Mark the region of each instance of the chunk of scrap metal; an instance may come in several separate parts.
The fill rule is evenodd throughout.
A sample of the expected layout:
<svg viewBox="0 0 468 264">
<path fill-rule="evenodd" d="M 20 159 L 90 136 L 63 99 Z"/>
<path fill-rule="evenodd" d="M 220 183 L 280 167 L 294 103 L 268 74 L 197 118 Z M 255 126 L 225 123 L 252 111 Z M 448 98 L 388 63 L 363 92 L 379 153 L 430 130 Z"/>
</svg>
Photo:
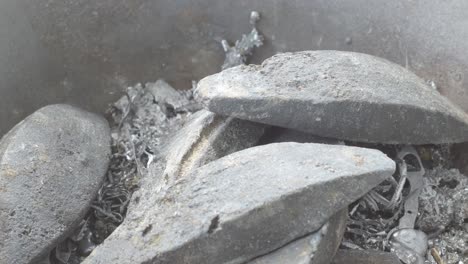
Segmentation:
<svg viewBox="0 0 468 264">
<path fill-rule="evenodd" d="M 278 54 L 266 60 L 260 65 L 241 65 L 207 77 L 199 82 L 196 94 L 206 109 L 219 114 L 308 132 L 320 136 L 355 141 L 394 144 L 432 144 L 468 141 L 468 115 L 426 84 L 424 80 L 402 67 L 384 59 L 369 55 L 351 52 L 320 50 Z"/>
<path fill-rule="evenodd" d="M 149 199 L 154 206 L 139 214 L 129 215 L 125 220 L 132 221 L 131 225 L 114 233 L 87 258 L 84 263 L 181 263 L 242 263 L 280 248 L 298 238 L 320 229 L 332 215 L 343 209 L 393 174 L 395 169 L 394 162 L 378 150 L 352 147 L 320 144 L 278 143 L 246 149 L 229 155 L 209 163 L 197 169 L 167 188 L 162 188 L 160 193 L 153 189 L 153 196 L 138 199 L 140 203 L 148 203 Z"/>
<path fill-rule="evenodd" d="M 423 176 L 425 173 L 421 160 L 416 150 L 412 147 L 406 146 L 398 152 L 397 157 L 405 166 L 405 172 L 406 178 L 409 182 L 410 186 L 410 191 L 404 205 L 404 215 L 400 218 L 399 223 L 398 230 L 391 235 L 390 244 L 390 250 L 396 254 L 400 259 L 402 261 L 407 264 L 423 264 L 427 252 L 428 242 L 428 237 L 424 232 L 414 229 L 419 209 L 419 196 L 424 185 Z M 409 157 L 412 157 L 416 164 L 410 164 Z"/>
<path fill-rule="evenodd" d="M 328 264 L 331 260 L 331 256 L 334 256 L 340 244 L 347 222 L 348 217 L 347 216 L 348 212 L 347 207 L 331 217 L 329 221 L 317 231 L 307 236 L 294 241 L 268 254 L 257 258 L 247 263 L 248 264 L 283 264 L 287 263 L 296 264 Z"/>
</svg>

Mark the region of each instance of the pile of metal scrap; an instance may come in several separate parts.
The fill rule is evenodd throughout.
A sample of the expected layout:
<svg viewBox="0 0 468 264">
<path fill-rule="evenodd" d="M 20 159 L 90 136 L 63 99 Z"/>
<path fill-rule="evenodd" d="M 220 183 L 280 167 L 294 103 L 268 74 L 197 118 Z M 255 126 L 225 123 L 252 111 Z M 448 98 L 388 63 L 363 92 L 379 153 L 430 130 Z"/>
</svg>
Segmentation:
<svg viewBox="0 0 468 264">
<path fill-rule="evenodd" d="M 403 263 L 424 263 L 428 256 L 436 255 L 443 259 L 448 255 L 441 251 L 428 251 L 428 246 L 433 234 L 421 230 L 422 212 L 429 209 L 421 199 L 426 193 L 427 181 L 424 177 L 426 171 L 419 153 L 410 144 L 445 143 L 466 141 L 467 116 L 417 77 L 397 65 L 363 54 L 332 51 L 317 51 L 280 54 L 259 65 L 235 67 L 204 79 L 197 85 L 196 96 L 205 108 L 220 115 L 204 111 L 197 113 L 186 127 L 175 136 L 162 163 L 154 164 L 151 175 L 161 175 L 159 179 L 148 180 L 136 194 L 139 198 L 123 225 L 95 250 L 85 263 L 104 261 L 124 262 L 130 259 L 142 262 L 179 263 L 188 255 L 196 263 L 244 262 L 261 263 L 329 263 L 337 247 L 317 231 L 309 234 L 303 229 L 299 230 L 301 218 L 317 205 L 328 220 L 336 208 L 343 208 L 341 202 L 351 205 L 350 220 L 342 246 L 360 249 L 376 249 L 393 252 Z M 260 197 L 254 199 L 264 199 L 263 193 L 271 195 L 271 201 L 262 201 L 261 205 L 283 203 L 290 199 L 286 192 L 274 198 L 278 190 L 288 191 L 290 180 L 279 180 L 286 174 L 300 178 L 302 169 L 312 171 L 305 165 L 311 163 L 322 172 L 335 174 L 343 170 L 324 154 L 341 145 L 321 145 L 319 153 L 316 145 L 306 153 L 314 155 L 303 161 L 303 154 L 294 154 L 302 147 L 268 143 L 277 141 L 269 131 L 278 129 L 270 125 L 288 128 L 279 133 L 289 133 L 290 129 L 304 131 L 283 137 L 290 141 L 308 142 L 327 141 L 324 137 L 353 141 L 355 145 L 378 148 L 394 159 L 397 165 L 397 172 L 374 189 L 360 194 L 352 193 L 372 184 L 372 177 L 359 180 L 359 186 L 347 181 L 347 191 L 334 183 L 315 190 L 315 194 L 323 197 L 306 199 L 309 203 L 298 208 L 298 201 L 286 206 L 295 212 L 295 219 L 283 210 L 278 223 L 262 213 L 265 207 L 250 208 L 254 203 L 237 194 L 237 190 L 247 197 L 256 197 L 249 187 L 254 187 Z M 287 230 L 285 234 L 268 238 L 274 244 L 265 244 L 254 238 L 273 234 L 272 230 Z M 369 163 L 369 156 L 352 154 L 355 164 L 362 167 Z M 266 147 L 242 149 L 252 144 L 235 144 L 243 140 L 256 140 Z M 442 121 L 458 127 L 449 133 L 434 125 Z M 191 231 L 185 230 L 185 221 L 201 224 Z M 425 122 L 416 124 L 409 117 L 422 114 Z M 111 254 L 122 244 L 129 250 L 118 255 Z M 238 239 L 244 242 L 242 246 L 227 239 L 239 233 Z M 162 242 L 147 252 L 148 244 L 155 239 Z M 326 203 L 330 194 L 342 197 L 331 203 Z M 264 173 L 269 174 L 272 180 L 261 185 Z M 153 198 L 142 201 L 154 189 L 159 191 Z M 291 156 L 298 163 L 292 170 L 288 161 Z M 243 210 L 258 212 L 255 216 L 243 215 Z M 205 216 L 197 216 L 192 210 L 207 212 Z M 292 230 L 285 222 L 298 221 Z M 316 215 L 307 222 L 323 221 Z M 231 182 L 232 175 L 246 175 Z M 395 122 L 401 124 L 405 129 L 393 128 Z M 330 240 L 341 240 L 342 232 Z M 387 114 L 395 109 L 404 113 Z M 236 229 L 231 230 L 231 220 L 235 222 Z M 353 197 L 365 195 L 356 202 Z M 208 255 L 203 253 L 209 248 L 213 249 Z M 354 153 L 345 148 L 342 153 Z M 337 163 L 340 155 L 333 154 Z M 298 256 L 299 250 L 308 254 Z M 250 236 L 244 237 L 242 232 L 248 232 Z M 376 171 L 371 173 L 375 177 L 380 174 Z M 428 101 L 432 102 L 431 108 L 426 106 Z M 318 238 L 319 244 L 310 243 Z M 382 144 L 371 146 L 367 142 Z M 277 187 L 274 179 L 282 183 Z M 282 153 L 273 156 L 265 153 Z M 229 211 L 234 205 L 237 211 Z M 317 136 L 308 137 L 308 132 Z M 225 179 L 218 183 L 218 177 Z M 320 257 L 326 252 L 327 258 Z"/>
<path fill-rule="evenodd" d="M 109 113 L 111 118 L 111 155 L 109 169 L 89 212 L 66 226 L 67 232 L 55 232 L 58 240 L 69 234 L 41 263 L 247 263 L 341 264 L 348 261 L 415 264 L 432 263 L 468 263 L 468 178 L 455 169 L 449 168 L 450 158 L 446 153 L 419 146 L 423 144 L 448 144 L 468 141 L 468 116 L 418 77 L 400 66 L 376 57 L 358 53 L 334 51 L 308 51 L 275 55 L 260 65 L 243 65 L 254 48 L 262 45 L 263 39 L 255 27 L 259 14 L 253 11 L 250 19 L 254 29 L 233 47 L 222 41 L 226 56 L 222 72 L 205 78 L 190 91 L 176 91 L 163 81 L 128 88 L 125 96 L 113 105 Z M 0 197 L 11 202 L 21 182 L 12 187 L 1 179 L 15 177 L 20 167 L 12 154 L 26 148 L 16 141 L 17 136 L 30 135 L 32 128 L 51 117 L 39 111 L 10 132 L 0 145 Z M 78 120 L 60 121 L 58 131 L 66 131 L 77 124 L 84 126 L 96 118 L 80 112 Z M 58 145 L 57 154 L 73 156 L 77 167 L 92 163 L 83 151 L 64 151 Z M 55 244 L 49 241 L 47 246 L 31 243 L 38 255 L 19 256 L 27 262 L 36 261 Z M 4 242 L 0 246 L 0 260 L 16 261 L 15 248 Z M 47 167 L 47 157 L 43 153 L 27 152 L 42 162 L 28 172 L 33 174 Z M 18 237 L 50 231 L 25 221 L 26 228 Z M 6 225 L 18 225 L 14 210 L 0 209 L 0 214 L 7 216 Z M 61 133 L 48 138 L 45 132 L 43 140 L 63 138 Z M 103 154 L 106 149 L 102 141 L 95 144 Z M 43 179 L 40 184 L 47 187 L 50 183 Z"/>
<path fill-rule="evenodd" d="M 360 55 L 318 51 L 299 54 L 277 55 L 277 58 L 268 60 L 259 67 L 241 67 L 231 71 L 226 71 L 202 81 L 202 100 L 209 109 L 224 114 L 231 114 L 237 117 L 281 126 L 292 127 L 322 136 L 334 137 L 355 141 L 369 141 L 377 143 L 397 143 L 401 146 L 377 145 L 386 152 L 397 162 L 398 172 L 350 207 L 350 221 L 343 246 L 358 249 L 388 250 L 394 252 L 404 263 L 422 263 L 431 259 L 434 254 L 427 251 L 428 240 L 433 244 L 434 233 L 424 227 L 424 223 L 436 224 L 433 218 L 447 218 L 443 229 L 458 230 L 466 220 L 466 176 L 459 174 L 456 178 L 445 175 L 438 179 L 443 185 L 435 185 L 431 171 L 426 174 L 423 162 L 415 148 L 400 144 L 452 143 L 453 139 L 441 139 L 448 134 L 439 128 L 433 127 L 430 132 L 424 128 L 414 129 L 405 133 L 401 127 L 390 128 L 385 126 L 386 119 L 394 119 L 394 115 L 379 114 L 398 97 L 401 104 L 411 104 L 421 100 L 436 102 L 440 98 L 439 106 L 447 105 L 448 101 L 413 77 L 405 79 L 410 83 L 422 87 L 418 91 L 417 100 L 412 99 L 411 93 L 416 92 L 406 88 L 406 92 L 386 97 L 391 99 L 382 102 L 371 114 L 379 118 L 368 125 L 386 127 L 386 132 L 376 133 L 370 128 L 356 128 L 356 136 L 349 130 L 354 131 L 350 126 L 364 124 L 361 120 L 367 120 L 352 112 L 363 113 L 362 105 L 369 109 L 373 108 L 372 104 L 384 99 L 385 93 L 395 92 L 396 86 L 411 87 L 401 83 L 405 75 L 403 71 L 368 61 L 369 67 L 358 63 Z M 373 76 L 374 70 L 378 74 L 384 73 L 392 77 L 385 81 L 379 80 L 379 94 L 374 90 L 364 93 L 362 88 L 374 83 L 367 78 L 359 79 L 359 75 Z M 464 242 L 456 249 L 440 250 L 441 259 L 452 263 L 454 258 L 450 254 L 457 252 L 457 261 L 466 261 Z M 422 125 L 410 119 L 411 113 L 407 110 L 401 110 L 407 115 L 395 122 L 407 126 Z M 431 163 L 440 165 L 449 163 L 446 157 L 431 155 Z M 451 184 L 444 184 L 442 178 L 459 188 L 448 197 L 441 198 Z M 455 119 L 466 120 L 465 114 L 458 110 L 453 112 Z M 309 94 L 300 93 L 307 88 L 308 84 L 316 89 Z M 459 134 L 454 141 L 466 141 L 465 136 Z M 392 129 L 398 129 L 397 135 L 386 139 L 386 135 L 393 134 Z M 322 105 L 319 100 L 324 100 L 329 93 L 332 98 Z M 302 114 L 297 104 L 304 104 L 302 108 L 310 110 Z M 356 74 L 352 69 L 362 67 L 360 74 Z M 332 116 L 324 108 L 334 111 L 338 115 Z M 360 87 L 354 95 L 351 87 Z M 334 127 L 327 127 L 326 122 L 333 122 Z M 334 91 L 330 89 L 326 84 L 334 84 Z M 449 201 L 457 203 L 452 210 Z M 397 84 L 391 83 L 396 79 L 401 81 Z M 259 98 L 264 101 L 259 108 Z M 287 98 L 288 92 L 295 99 Z M 320 97 L 316 94 L 322 92 L 325 96 Z M 315 100 L 310 104 L 307 97 Z M 333 103 L 340 107 L 334 110 Z M 427 126 L 438 126 L 439 122 Z M 275 97 L 275 91 L 282 96 Z M 444 134 L 442 138 L 434 134 Z M 438 191 L 434 191 L 434 186 L 438 186 Z M 301 60 L 310 62 L 301 64 Z M 291 100 L 291 104 L 282 100 Z M 355 120 L 351 125 L 348 120 Z M 422 91 L 428 92 L 423 96 Z M 273 108 L 280 108 L 276 112 Z M 332 58 L 338 54 L 338 58 Z M 451 210 L 445 212 L 439 210 Z"/>
<path fill-rule="evenodd" d="M 399 178 L 383 183 L 351 207 L 349 223 L 342 246 L 353 249 L 390 250 L 398 254 L 409 263 L 421 263 L 424 259 L 430 263 L 464 263 L 468 261 L 467 249 L 468 234 L 466 222 L 467 217 L 468 177 L 462 174 L 456 169 L 449 169 L 439 166 L 428 170 L 419 176 L 419 183 L 414 185 L 418 186 L 417 195 L 418 200 L 411 203 L 417 207 L 408 209 L 407 205 L 411 202 L 412 185 L 407 186 L 396 184 L 406 180 L 408 172 L 401 169 L 402 165 L 399 165 L 399 173 L 394 176 Z M 416 228 L 422 231 L 405 234 L 406 238 L 413 236 L 415 244 L 408 247 L 402 248 L 395 232 L 407 219 L 411 219 L 410 228 Z M 421 250 L 419 254 L 417 248 L 427 244 L 430 250 Z M 396 201 L 394 208 L 388 206 L 390 201 Z M 388 199 L 392 197 L 399 196 L 398 199 Z M 419 260 L 410 261 L 411 258 Z M 411 212 L 417 212 L 416 216 Z"/>
</svg>

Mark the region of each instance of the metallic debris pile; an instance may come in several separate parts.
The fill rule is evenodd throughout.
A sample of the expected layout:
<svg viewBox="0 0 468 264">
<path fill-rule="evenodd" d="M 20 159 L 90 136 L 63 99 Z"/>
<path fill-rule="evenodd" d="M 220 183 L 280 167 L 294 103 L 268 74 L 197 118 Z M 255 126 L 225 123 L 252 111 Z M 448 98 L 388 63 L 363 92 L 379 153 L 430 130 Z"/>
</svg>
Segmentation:
<svg viewBox="0 0 468 264">
<path fill-rule="evenodd" d="M 147 83 L 144 87 L 140 84 L 128 88 L 125 96 L 115 103 L 110 111 L 114 125 L 111 132 L 113 153 L 106 181 L 99 191 L 98 196 L 92 207 L 96 218 L 95 229 L 105 233 L 96 234 L 97 243 L 101 243 L 123 220 L 132 193 L 137 188 L 141 178 L 147 174 L 148 166 L 156 159 L 160 157 L 160 146 L 171 133 L 181 127 L 185 119 L 190 113 L 189 108 L 193 106 L 191 91 L 183 92 L 176 91 L 165 82 L 160 80 L 155 83 Z"/>
<path fill-rule="evenodd" d="M 433 235 L 429 240 L 429 247 L 437 251 L 445 263 L 468 263 L 468 177 L 462 174 L 456 169 L 439 168 L 427 171 L 425 178 L 425 186 L 420 197 L 420 202 L 421 208 L 418 223 L 420 229 Z M 428 256 L 430 263 L 437 263 Z"/>
<path fill-rule="evenodd" d="M 457 231 L 466 223 L 466 176 L 450 171 L 455 175 L 440 174 L 441 168 L 450 168 L 450 157 L 446 155 L 447 143 L 466 141 L 467 116 L 419 78 L 400 67 L 362 54 L 333 51 L 304 51 L 306 52 L 278 54 L 259 65 L 239 67 L 207 77 L 200 82 L 196 94 L 206 109 L 219 114 L 232 116 L 261 123 L 305 131 L 319 136 L 350 140 L 354 145 L 381 149 L 395 160 L 398 169 L 395 174 L 350 206 L 349 222 L 341 247 L 356 250 L 376 250 L 393 252 L 405 264 L 417 264 L 439 260 L 443 263 L 466 263 L 466 231 Z M 453 122 L 460 124 L 453 135 L 439 126 L 440 122 Z M 431 152 L 430 148 L 418 147 L 418 151 L 410 145 L 439 143 L 438 151 Z M 405 112 L 405 116 L 389 114 L 395 108 Z M 426 108 L 428 101 L 442 109 Z M 421 111 L 425 112 L 417 121 L 407 117 L 420 115 Z M 454 238 L 446 240 L 450 232 L 455 232 Z M 436 121 L 444 111 L 444 120 Z M 434 170 L 441 176 L 434 180 Z M 403 110 L 403 105 L 410 107 Z"/>
<path fill-rule="evenodd" d="M 393 178 L 377 187 L 351 207 L 350 218 L 342 246 L 346 248 L 365 250 L 382 250 L 395 252 L 405 263 L 429 263 L 434 264 L 447 263 L 451 264 L 468 263 L 468 226 L 466 222 L 468 218 L 468 177 L 460 173 L 457 169 L 449 168 L 450 155 L 433 149 L 428 159 L 435 167 L 426 170 L 420 177 L 419 181 L 418 200 L 413 202 L 419 207 L 412 209 L 419 213 L 415 216 L 410 217 L 418 221 L 411 223 L 400 237 L 408 241 L 412 237 L 411 244 L 403 242 L 404 246 L 397 238 L 399 234 L 395 232 L 399 224 L 413 214 L 405 205 L 411 197 L 410 185 L 403 184 L 408 177 L 408 166 L 404 160 L 397 159 L 399 166 L 399 172 Z M 414 151 L 418 165 L 411 168 L 423 168 L 418 152 Z M 427 154 L 427 149 L 421 148 L 420 152 Z"/>
<path fill-rule="evenodd" d="M 401 66 L 371 55 L 339 51 L 311 51 L 277 54 L 259 65 L 244 65 L 255 47 L 263 46 L 263 38 L 255 27 L 260 17 L 259 12 L 252 12 L 250 18 L 253 29 L 232 47 L 223 39 L 222 45 L 226 54 L 222 72 L 206 77 L 188 91 L 177 91 L 164 81 L 129 87 L 122 98 L 109 109 L 111 128 L 95 115 L 66 106 L 50 106 L 33 114 L 4 137 L 0 146 L 0 198 L 8 202 L 0 209 L 0 216 L 6 219 L 7 232 L 0 232 L 0 263 L 31 263 L 51 252 L 40 264 L 111 263 L 154 263 L 343 264 L 352 259 L 381 263 L 430 264 L 468 264 L 468 178 L 451 165 L 450 143 L 468 142 L 468 116 L 421 79 Z M 90 183 L 85 186 L 63 184 L 79 203 L 64 209 L 59 202 L 49 215 L 24 203 L 17 213 L 14 202 L 19 197 L 36 203 L 31 193 L 48 202 L 65 193 L 49 177 L 69 176 L 70 172 L 83 174 Z M 51 227 L 47 223 L 35 224 L 26 217 L 16 220 L 16 213 L 37 215 L 58 222 Z M 93 132 L 95 137 L 87 140 L 85 132 L 71 137 L 74 128 Z M 23 174 L 40 180 L 37 186 L 25 185 Z M 54 117 L 54 111 L 71 111 L 69 119 Z M 37 154 L 25 147 L 25 141 L 33 149 L 41 146 L 46 150 Z M 24 153 L 31 162 L 23 164 L 17 153 Z M 17 247 L 24 242 L 30 249 L 26 254 Z M 51 121 L 48 131 L 40 126 Z M 76 208 L 63 217 L 59 213 Z M 24 237 L 35 237 L 30 244 Z"/>
<path fill-rule="evenodd" d="M 432 122 L 437 123 L 438 113 L 432 108 L 426 108 L 427 126 L 432 129 L 423 136 L 411 129 L 412 120 L 403 120 L 409 129 L 392 137 L 370 130 L 361 129 L 355 134 L 349 132 L 351 125 L 330 127 L 317 125 L 330 118 L 320 109 L 324 106 L 316 99 L 308 102 L 306 97 L 314 94 L 300 94 L 298 98 L 288 98 L 288 92 L 294 97 L 298 88 L 302 91 L 315 86 L 315 91 L 329 89 L 327 75 L 336 78 L 357 78 L 352 66 L 369 64 L 373 67 L 364 68 L 363 79 L 355 80 L 359 87 L 373 89 L 372 70 L 385 70 L 398 77 L 407 74 L 407 84 L 397 81 L 405 93 L 393 103 L 382 97 L 385 103 L 408 104 L 424 108 L 418 101 L 407 99 L 415 89 L 422 89 L 425 94 L 417 92 L 419 101 L 433 101 L 453 120 L 464 119 L 464 115 L 418 78 L 390 64 L 386 65 L 366 55 L 325 51 L 305 53 L 279 55 L 263 63 L 260 70 L 255 66 L 252 74 L 246 67 L 235 68 L 204 79 L 192 90 L 184 93 L 176 92 L 163 82 L 130 88 L 126 96 L 113 106 L 112 116 L 116 126 L 112 133 L 114 154 L 109 176 L 92 207 L 95 213 L 86 221 L 84 234 L 78 244 L 88 245 L 87 255 L 94 247 L 82 241 L 101 242 L 121 223 L 132 192 L 136 189 L 140 178 L 148 174 L 161 174 L 165 181 L 158 180 L 142 188 L 141 193 L 148 196 L 149 189 L 166 190 L 160 194 L 167 197 L 151 199 L 178 200 L 183 199 L 182 190 L 172 197 L 170 184 L 182 184 L 167 178 L 185 176 L 210 160 L 214 159 L 210 145 L 217 151 L 216 159 L 239 149 L 224 153 L 226 144 L 232 144 L 230 140 L 238 140 L 242 130 L 248 131 L 248 121 L 223 121 L 211 113 L 196 115 L 182 131 L 173 137 L 177 140 L 189 139 L 188 133 L 200 131 L 199 139 L 183 148 L 170 145 L 177 151 L 189 151 L 178 153 L 160 153 L 161 142 L 167 140 L 169 133 L 177 130 L 191 111 L 198 110 L 198 105 L 193 99 L 192 92 L 206 109 L 220 114 L 263 123 L 267 132 L 271 124 L 307 131 L 320 136 L 333 135 L 334 138 L 366 143 L 354 143 L 354 145 L 380 149 L 394 160 L 397 166 L 397 172 L 349 206 L 348 222 L 341 245 L 343 249 L 388 251 L 396 255 L 405 264 L 438 263 L 466 263 L 467 178 L 455 170 L 447 169 L 450 159 L 443 147 L 436 151 L 420 148 L 416 149 L 408 144 L 437 143 L 465 140 L 466 135 L 453 131 L 450 135 L 434 128 Z M 87 259 L 87 263 L 111 261 L 107 257 L 117 250 L 113 245 L 120 245 L 131 237 L 133 241 L 140 241 L 138 230 L 142 229 L 147 240 L 162 239 L 153 222 L 165 222 L 164 212 L 181 215 L 180 207 L 172 213 L 170 207 L 159 212 L 152 201 L 137 204 L 129 219 L 144 219 L 139 225 L 129 220 Z M 139 247 L 113 257 L 112 261 L 123 262 L 131 259 L 138 262 L 155 261 L 162 256 L 177 262 L 179 257 L 190 254 L 194 260 L 205 263 L 227 259 L 229 243 L 221 238 L 232 236 L 228 231 L 210 248 L 219 247 L 221 254 L 199 255 L 183 250 L 185 244 L 174 244 L 174 249 L 152 247 L 152 252 L 145 253 L 145 241 Z M 252 263 L 274 263 L 293 259 L 292 255 L 299 246 L 312 255 L 301 260 L 307 262 L 315 256 L 315 263 L 328 263 L 335 247 L 319 250 L 329 240 L 341 241 L 341 236 L 327 237 L 317 235 L 320 231 L 304 238 L 306 242 L 294 241 L 271 254 L 252 259 Z M 226 48 L 225 68 L 244 63 L 254 46 L 261 45 L 256 36 L 258 32 L 254 29 L 249 37 L 245 36 L 232 48 Z M 332 106 L 335 101 L 340 111 L 348 109 L 345 116 L 336 115 L 332 118 L 354 118 L 357 125 L 367 118 L 365 112 L 355 112 L 356 102 L 347 105 L 339 100 L 349 96 L 349 87 L 344 83 L 343 87 L 335 86 L 335 91 L 323 93 L 331 96 L 326 106 Z M 393 119 L 386 120 L 386 111 L 373 95 L 369 94 L 369 101 L 357 102 L 366 107 L 375 108 L 374 114 L 382 116 L 382 128 L 389 129 L 384 122 L 394 123 Z M 310 111 L 316 111 L 315 126 L 308 126 L 310 117 L 295 110 L 298 104 L 296 100 L 302 100 Z M 247 260 L 255 255 L 248 255 L 265 249 L 244 248 L 242 259 Z M 214 217 L 207 232 L 213 233 L 224 220 Z M 193 234 L 189 248 L 199 248 L 200 253 L 205 252 L 196 241 L 201 234 Z M 175 171 L 164 157 L 174 158 L 183 157 Z M 276 116 L 257 113 L 258 100 L 264 100 L 262 111 L 273 111 Z M 388 93 L 394 79 L 389 78 L 380 94 Z M 297 118 L 291 121 L 289 114 L 284 120 L 281 114 L 298 112 Z M 296 134 L 287 140 L 303 142 L 301 134 Z M 163 229 L 169 229 L 173 225 L 184 227 L 171 220 Z M 309 237 L 313 240 L 319 237 L 315 247 L 310 248 Z M 351 60 L 361 60 L 362 64 L 345 65 Z M 280 87 L 278 100 L 271 87 Z M 325 169 L 333 173 L 338 169 L 327 165 Z M 309 79 L 318 80 L 314 75 L 318 73 L 321 81 L 309 82 Z M 250 138 L 253 134 L 245 132 L 243 140 Z M 320 137 L 305 141 L 322 142 Z M 269 106 L 276 107 L 279 102 L 281 106 L 280 112 Z M 201 203 L 192 206 L 204 205 L 207 209 L 212 205 Z M 167 241 L 179 241 L 177 235 Z M 387 143 L 386 145 L 371 145 L 367 143 Z M 320 68 L 326 68 L 329 72 L 321 73 Z M 150 169 L 153 163 L 160 169 Z M 256 98 L 251 107 L 250 98 Z M 220 196 L 215 201 L 222 201 L 224 197 Z M 271 97 L 261 97 L 269 92 Z M 211 158 L 204 162 L 204 155 Z M 310 63 L 310 57 L 318 61 Z M 287 81 L 292 78 L 293 73 L 295 82 Z M 258 69 L 261 77 L 255 76 Z M 171 175 L 172 170 L 180 175 Z M 237 94 L 235 89 L 243 89 Z"/>
</svg>

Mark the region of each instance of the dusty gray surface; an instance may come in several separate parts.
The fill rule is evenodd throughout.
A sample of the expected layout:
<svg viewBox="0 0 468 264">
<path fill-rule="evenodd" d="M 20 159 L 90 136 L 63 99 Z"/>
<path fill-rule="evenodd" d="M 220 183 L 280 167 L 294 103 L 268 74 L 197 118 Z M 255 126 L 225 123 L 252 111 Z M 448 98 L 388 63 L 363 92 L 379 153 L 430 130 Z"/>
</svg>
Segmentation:
<svg viewBox="0 0 468 264">
<path fill-rule="evenodd" d="M 229 154 L 254 146 L 263 134 L 266 126 L 261 124 L 255 123 L 234 118 L 219 116 L 206 110 L 202 110 L 194 114 L 194 115 L 189 123 L 185 126 L 171 139 L 171 143 L 166 148 L 167 153 L 165 156 L 166 163 L 163 175 L 168 182 L 172 182 L 185 176 L 194 169 L 209 162 Z"/>
<path fill-rule="evenodd" d="M 333 256 L 342 240 L 344 229 L 346 227 L 347 213 L 347 209 L 344 209 L 346 215 L 344 216 L 339 213 L 331 218 L 327 225 L 312 234 L 297 240 L 279 249 L 264 256 L 259 257 L 248 263 L 251 264 L 259 264 L 276 263 L 280 264 L 287 263 L 297 264 L 322 263 L 329 263 L 331 255 Z M 332 139 L 315 136 L 309 133 L 278 127 L 269 127 L 260 140 L 259 145 L 263 145 L 273 143 L 286 142 L 309 143 L 336 144 L 342 144 L 342 142 Z M 312 256 L 314 259 L 312 263 Z"/>
<path fill-rule="evenodd" d="M 116 232 L 86 259 L 84 263 L 130 263 L 178 263 L 241 263 L 278 248 L 297 238 L 319 229 L 332 215 L 367 192 L 393 173 L 395 168 L 395 163 L 379 151 L 352 147 L 315 144 L 280 143 L 243 150 L 229 155 L 201 167 L 172 186 L 163 186 L 152 200 L 153 209 L 129 215 L 126 220 L 133 222 L 131 232 Z"/>
<path fill-rule="evenodd" d="M 394 144 L 398 143 L 415 144 L 459 142 L 468 140 L 468 118 L 466 114 L 433 89 L 426 85 L 424 81 L 402 67 L 380 58 L 359 53 L 332 51 L 305 51 L 303 52 L 277 54 L 259 65 L 240 66 L 206 77 L 200 81 L 197 91 L 197 95 L 207 109 L 216 113 L 268 124 L 280 126 L 313 133 L 320 136 L 356 141 Z"/>
<path fill-rule="evenodd" d="M 333 259 L 332 264 L 402 264 L 398 258 L 395 254 L 389 252 L 375 251 L 346 250 L 339 250 Z"/>
<path fill-rule="evenodd" d="M 334 139 L 316 136 L 312 134 L 295 130 L 280 127 L 272 126 L 266 130 L 264 135 L 260 140 L 259 144 L 264 144 L 284 142 L 310 143 L 335 144 L 344 145 L 345 142 Z"/>
<path fill-rule="evenodd" d="M 101 117 L 67 105 L 52 105 L 39 110 L 14 127 L 0 142 L 0 263 L 36 263 L 41 255 L 47 253 L 80 222 L 94 198 L 106 172 L 110 153 L 110 135 L 108 123 Z"/>
<path fill-rule="evenodd" d="M 249 264 L 321 264 L 329 264 L 332 256 L 334 256 L 342 239 L 344 231 L 346 227 L 348 211 L 347 207 L 331 217 L 329 221 L 317 231 L 305 237 L 292 242 L 281 248 L 264 256 L 259 257 L 247 263 Z"/>
<path fill-rule="evenodd" d="M 152 209 L 160 204 L 156 201 L 157 191 L 161 189 L 160 183 L 171 185 L 177 180 L 183 178 L 195 169 L 211 161 L 232 153 L 255 145 L 263 134 L 265 127 L 264 125 L 237 119 L 218 116 L 205 110 L 201 110 L 189 117 L 182 129 L 170 125 L 166 126 L 179 129 L 172 138 L 159 140 L 158 153 L 154 161 L 149 165 L 147 175 L 141 179 L 141 187 L 134 195 L 129 207 L 128 216 L 119 228 L 106 240 L 110 241 L 125 234 L 129 237 L 133 236 L 140 237 L 141 233 L 139 226 L 147 227 L 151 223 L 151 213 L 144 217 L 141 215 L 147 212 L 158 213 Z M 125 259 L 126 251 L 118 253 Z M 102 250 L 98 246 L 97 251 Z"/>
</svg>

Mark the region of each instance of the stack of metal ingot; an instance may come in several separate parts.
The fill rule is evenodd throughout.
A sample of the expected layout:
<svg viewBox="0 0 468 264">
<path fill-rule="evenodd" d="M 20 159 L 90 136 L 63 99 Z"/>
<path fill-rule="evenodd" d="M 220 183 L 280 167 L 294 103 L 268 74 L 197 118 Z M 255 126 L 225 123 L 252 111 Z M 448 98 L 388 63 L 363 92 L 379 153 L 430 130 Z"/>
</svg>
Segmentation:
<svg viewBox="0 0 468 264">
<path fill-rule="evenodd" d="M 405 263 L 423 263 L 428 253 L 428 236 L 416 226 L 425 171 L 418 154 L 412 145 L 454 143 L 468 141 L 468 116 L 418 77 L 400 66 L 376 57 L 358 53 L 334 51 L 306 51 L 276 55 L 260 65 L 237 66 L 205 78 L 198 85 L 194 95 L 204 108 L 191 116 L 183 128 L 158 150 L 146 152 L 146 146 L 132 154 L 147 152 L 146 175 L 140 179 L 139 188 L 132 196 L 126 217 L 117 229 L 85 259 L 83 263 L 312 263 L 317 264 L 340 263 L 363 263 L 377 260 L 383 263 L 398 263 L 396 256 Z M 96 158 L 107 160 L 96 154 L 94 138 L 81 133 L 95 130 L 99 123 L 83 127 L 82 120 L 69 120 L 63 124 L 46 125 L 55 112 L 42 110 L 13 129 L 0 143 L 0 190 L 2 225 L 0 248 L 0 261 L 7 263 L 31 263 L 44 255 L 61 238 L 75 228 L 84 216 L 77 215 L 74 222 L 60 222 L 61 206 L 57 205 L 52 210 L 63 232 L 48 241 L 27 239 L 31 234 L 51 232 L 51 227 L 33 223 L 34 214 L 41 215 L 47 206 L 35 196 L 35 203 L 24 200 L 20 207 L 25 217 L 15 217 L 21 196 L 18 191 L 43 193 L 36 188 L 39 183 L 47 192 L 43 201 L 55 196 L 52 177 L 80 177 L 81 167 L 98 166 L 90 161 Z M 354 217 L 370 208 L 376 212 L 386 209 L 398 216 L 386 228 L 383 248 L 394 253 L 341 251 L 334 257 L 343 239 L 349 214 Z M 46 162 L 35 163 L 34 168 L 25 170 L 24 163 L 17 163 L 18 157 L 33 161 L 59 151 L 73 157 L 76 162 L 50 175 L 43 174 L 42 166 L 52 166 Z M 53 143 L 42 146 L 41 138 L 35 139 L 32 135 L 46 130 L 59 131 L 47 140 Z M 36 250 L 29 254 L 17 254 L 26 243 Z M 95 169 L 95 179 L 103 179 L 103 169 Z M 54 154 L 53 166 L 60 167 L 62 161 Z M 86 201 L 80 211 L 89 206 L 90 197 Z M 75 142 L 70 135 L 74 130 L 77 136 Z M 102 138 L 101 144 L 108 144 L 108 138 Z M 43 147 L 31 152 L 36 144 Z M 64 138 L 71 144 L 62 144 Z"/>
</svg>

